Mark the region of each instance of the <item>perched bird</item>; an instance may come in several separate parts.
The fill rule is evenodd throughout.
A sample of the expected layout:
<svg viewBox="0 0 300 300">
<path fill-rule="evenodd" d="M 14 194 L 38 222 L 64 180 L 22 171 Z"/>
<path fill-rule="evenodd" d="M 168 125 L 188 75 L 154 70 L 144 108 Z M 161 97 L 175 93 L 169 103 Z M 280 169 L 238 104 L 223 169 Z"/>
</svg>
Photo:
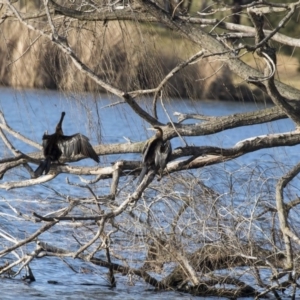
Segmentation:
<svg viewBox="0 0 300 300">
<path fill-rule="evenodd" d="M 62 154 L 67 157 L 71 157 L 75 155 L 80 154 L 91 158 L 99 164 L 99 158 L 97 154 L 96 154 L 87 137 L 79 133 L 69 136 L 63 135 L 62 124 L 65 114 L 65 112 L 62 112 L 60 120 L 56 127 L 55 133 L 50 135 L 44 133 L 42 140 L 43 152 L 45 160 L 41 161 L 39 166 L 34 173 L 37 178 L 42 175 L 45 170 L 46 175 L 50 169 L 51 162 L 58 161 Z"/>
<path fill-rule="evenodd" d="M 157 126 L 152 127 L 154 128 L 148 128 L 151 130 L 156 130 L 156 134 L 146 142 L 143 151 L 143 158 L 142 162 L 143 164 L 143 168 L 139 177 L 138 184 L 142 181 L 145 175 L 151 168 L 159 172 L 161 178 L 164 169 L 169 159 L 172 150 L 170 141 L 164 143 L 163 138 L 163 132 L 161 128 Z"/>
</svg>

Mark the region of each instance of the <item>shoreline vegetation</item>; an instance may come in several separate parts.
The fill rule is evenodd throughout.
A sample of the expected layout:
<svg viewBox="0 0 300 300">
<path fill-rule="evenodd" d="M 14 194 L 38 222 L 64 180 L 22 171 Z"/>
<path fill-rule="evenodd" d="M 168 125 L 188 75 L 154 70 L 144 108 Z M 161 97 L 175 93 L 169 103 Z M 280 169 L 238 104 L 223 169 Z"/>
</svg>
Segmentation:
<svg viewBox="0 0 300 300">
<path fill-rule="evenodd" d="M 174 68 L 185 59 L 200 51 L 198 47 L 175 36 L 170 37 L 164 28 L 153 25 L 142 26 L 144 31 L 141 35 L 138 27 L 132 22 L 96 22 L 92 25 L 76 21 L 71 21 L 67 40 L 77 53 L 84 54 L 83 62 L 88 64 L 97 75 L 107 82 L 128 91 L 154 87 Z M 22 24 L 12 21 L 3 23 L 2 42 L 0 46 L 0 59 L 1 65 L 0 84 L 7 87 L 18 88 L 50 89 L 77 92 L 103 93 L 105 91 L 86 76 L 77 71 L 68 58 L 59 52 L 56 46 L 47 41 L 37 33 L 29 32 Z M 268 97 L 257 88 L 250 89 L 245 83 L 238 82 L 221 60 L 212 57 L 188 66 L 173 76 L 166 85 L 164 92 L 167 97 L 188 98 L 195 100 L 219 100 L 269 102 Z M 145 32 L 149 38 L 144 40 Z M 95 28 L 98 35 L 94 36 Z M 102 43 L 105 39 L 108 43 Z"/>
</svg>

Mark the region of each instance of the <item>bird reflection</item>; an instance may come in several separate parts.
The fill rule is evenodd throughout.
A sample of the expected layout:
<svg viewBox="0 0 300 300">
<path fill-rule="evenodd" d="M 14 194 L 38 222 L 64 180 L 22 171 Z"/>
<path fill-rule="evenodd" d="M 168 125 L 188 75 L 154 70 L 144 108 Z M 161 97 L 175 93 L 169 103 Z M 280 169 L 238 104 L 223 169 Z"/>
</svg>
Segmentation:
<svg viewBox="0 0 300 300">
<path fill-rule="evenodd" d="M 50 170 L 51 162 L 58 161 L 62 154 L 67 157 L 71 157 L 80 154 L 90 158 L 99 163 L 99 158 L 98 156 L 89 142 L 89 139 L 85 136 L 79 133 L 69 136 L 63 135 L 62 124 L 65 114 L 65 112 L 62 112 L 60 120 L 56 127 L 55 133 L 50 135 L 44 133 L 42 140 L 43 152 L 45 160 L 41 161 L 39 166 L 34 173 L 36 177 L 40 176 L 45 172 L 46 175 Z"/>
<path fill-rule="evenodd" d="M 163 142 L 163 132 L 161 128 L 155 125 L 151 130 L 156 130 L 156 134 L 146 142 L 143 151 L 143 161 L 142 159 L 143 167 L 141 173 L 139 177 L 138 184 L 141 182 L 150 169 L 154 169 L 159 175 L 159 180 L 161 179 L 163 171 L 166 165 L 169 160 L 172 150 L 170 141 Z"/>
</svg>

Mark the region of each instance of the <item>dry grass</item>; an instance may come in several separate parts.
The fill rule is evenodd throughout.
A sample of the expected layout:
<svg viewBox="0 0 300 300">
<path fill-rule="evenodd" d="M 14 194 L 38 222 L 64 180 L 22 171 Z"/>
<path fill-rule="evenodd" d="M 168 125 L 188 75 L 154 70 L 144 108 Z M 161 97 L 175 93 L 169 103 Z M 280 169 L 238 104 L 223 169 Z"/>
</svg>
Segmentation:
<svg viewBox="0 0 300 300">
<path fill-rule="evenodd" d="M 90 24 L 86 24 L 78 22 L 72 22 L 69 27 L 68 36 L 68 42 L 82 61 L 104 80 L 123 90 L 132 90 L 153 88 L 179 63 L 199 51 L 194 45 L 175 36 L 169 37 L 165 29 L 157 26 L 150 25 L 141 27 L 137 24 L 126 22 L 110 22 L 104 26 L 102 22 Z M 43 38 L 19 25 L 12 28 L 9 23 L 3 23 L 2 28 L 3 35 L 0 44 L 1 75 L 0 79 L 3 85 L 15 87 L 62 89 L 62 90 L 104 92 L 101 88 L 88 78 L 77 71 L 71 61 L 67 58 L 53 45 L 47 39 Z M 226 75 L 226 68 L 222 66 L 220 62 L 204 60 L 196 64 L 187 67 L 171 78 L 165 89 L 165 93 L 172 97 L 187 97 L 195 99 L 218 99 L 228 97 L 224 91 L 224 86 L 229 87 L 231 83 L 230 75 Z M 228 88 L 234 93 L 233 87 Z"/>
<path fill-rule="evenodd" d="M 102 22 L 86 25 L 88 24 L 73 21 L 69 26 L 68 41 L 82 61 L 104 80 L 123 90 L 127 91 L 155 87 L 176 65 L 200 50 L 199 48 L 176 35 L 170 36 L 166 28 L 153 25 L 143 25 L 127 22 L 110 22 L 104 26 Z M 96 92 L 104 92 L 99 86 L 76 70 L 72 63 L 49 41 L 42 37 L 38 38 L 37 34 L 29 31 L 20 25 L 5 22 L 1 25 L 2 33 L 0 44 L 0 84 L 15 87 L 71 90 L 77 92 L 87 91 Z M 174 76 L 169 82 L 165 90 L 165 94 L 171 97 L 179 97 L 196 99 L 249 100 L 258 99 L 249 88 L 238 79 L 234 78 L 225 65 L 218 61 L 204 59 L 197 63 L 186 68 Z M 279 76 L 282 81 L 297 87 L 299 79 L 297 59 L 279 56 L 278 61 Z M 255 67 L 262 68 L 260 60 L 249 54 L 243 59 Z"/>
<path fill-rule="evenodd" d="M 276 78 L 280 81 L 284 83 L 292 86 L 296 88 L 300 89 L 300 65 L 299 61 L 297 57 L 293 57 L 280 54 L 277 54 L 277 67 Z M 257 69 L 263 71 L 264 65 L 263 60 L 256 55 L 251 53 L 249 53 L 242 58 L 244 62 Z M 235 78 L 234 83 L 240 83 L 239 79 Z"/>
<path fill-rule="evenodd" d="M 279 80 L 283 82 L 296 88 L 300 89 L 300 75 L 299 71 L 300 65 L 298 58 L 293 57 L 289 56 L 279 55 L 277 57 L 277 63 L 278 73 L 277 75 Z"/>
</svg>

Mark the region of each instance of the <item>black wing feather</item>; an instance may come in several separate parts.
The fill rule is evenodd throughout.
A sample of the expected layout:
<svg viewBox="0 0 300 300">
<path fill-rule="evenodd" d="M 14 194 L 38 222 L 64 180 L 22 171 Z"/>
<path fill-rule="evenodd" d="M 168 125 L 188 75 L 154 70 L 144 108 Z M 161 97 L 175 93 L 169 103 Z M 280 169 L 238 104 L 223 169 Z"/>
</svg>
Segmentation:
<svg viewBox="0 0 300 300">
<path fill-rule="evenodd" d="M 156 152 L 155 159 L 155 165 L 162 170 L 166 167 L 166 165 L 168 162 L 172 151 L 172 147 L 170 141 L 167 141 L 159 147 Z"/>
<path fill-rule="evenodd" d="M 66 157 L 72 157 L 70 156 L 81 154 L 94 160 L 98 163 L 99 163 L 99 158 L 92 146 L 89 142 L 89 139 L 85 136 L 79 133 L 69 136 L 61 136 L 61 137 L 58 143 L 58 146 L 62 152 Z"/>
<path fill-rule="evenodd" d="M 51 164 L 51 160 L 50 157 L 47 157 L 45 160 L 41 161 L 41 162 L 38 167 L 35 171 L 34 173 L 36 178 L 37 177 L 41 176 L 44 172 L 45 170 L 45 174 L 49 174 L 48 173 L 50 169 Z"/>
<path fill-rule="evenodd" d="M 146 144 L 143 150 L 143 161 L 142 159 L 143 164 L 150 164 L 154 162 L 155 153 L 158 146 L 159 148 L 162 140 L 155 138 L 150 140 L 146 143 Z"/>
</svg>

